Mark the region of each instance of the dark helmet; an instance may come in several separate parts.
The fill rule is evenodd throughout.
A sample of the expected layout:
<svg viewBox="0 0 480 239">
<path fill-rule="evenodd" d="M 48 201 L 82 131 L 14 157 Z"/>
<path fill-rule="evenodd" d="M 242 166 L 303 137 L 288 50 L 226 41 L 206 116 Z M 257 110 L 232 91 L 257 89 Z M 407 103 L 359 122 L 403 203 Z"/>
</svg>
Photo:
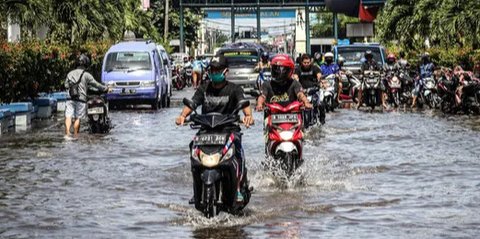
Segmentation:
<svg viewBox="0 0 480 239">
<path fill-rule="evenodd" d="M 82 54 L 78 57 L 77 62 L 77 66 L 79 66 L 88 67 L 90 64 L 90 59 L 87 55 L 83 54 Z"/>
<path fill-rule="evenodd" d="M 367 50 L 365 53 L 365 55 L 364 55 L 367 60 L 373 58 L 373 55 L 371 50 Z"/>
<path fill-rule="evenodd" d="M 429 53 L 427 52 L 425 52 L 422 56 L 422 61 L 426 63 L 430 61 Z"/>
<path fill-rule="evenodd" d="M 294 69 L 295 65 L 292 59 L 286 54 L 278 54 L 273 58 L 271 63 L 272 67 L 271 76 L 272 74 L 272 80 L 278 83 L 282 84 L 286 83 L 286 81 L 290 79 L 293 74 Z"/>
<path fill-rule="evenodd" d="M 269 59 L 269 55 L 268 52 L 262 52 L 261 56 L 261 60 L 263 61 L 267 61 Z"/>
</svg>

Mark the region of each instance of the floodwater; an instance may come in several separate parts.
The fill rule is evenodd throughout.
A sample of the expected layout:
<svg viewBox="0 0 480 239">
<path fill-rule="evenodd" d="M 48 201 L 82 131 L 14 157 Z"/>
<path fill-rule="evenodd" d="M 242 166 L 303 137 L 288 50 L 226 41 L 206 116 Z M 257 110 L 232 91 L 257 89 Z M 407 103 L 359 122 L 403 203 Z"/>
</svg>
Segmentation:
<svg viewBox="0 0 480 239">
<path fill-rule="evenodd" d="M 340 110 L 327 116 L 327 125 L 309 131 L 305 147 L 305 162 L 292 181 L 284 184 L 262 168 L 264 149 L 260 122 L 261 114 L 255 113 L 257 125 L 244 131 L 244 145 L 251 184 L 255 191 L 242 217 L 222 213 L 214 219 L 206 219 L 187 202 L 193 194 L 187 146 L 195 131 L 187 127 L 174 127 L 174 118 L 181 112 L 179 107 L 156 112 L 137 110 L 116 111 L 111 114 L 115 127 L 107 136 L 84 135 L 75 140 L 64 139 L 62 118 L 43 121 L 27 132 L 0 136 L 0 238 L 260 238 L 476 238 L 480 232 L 480 118 L 461 116 L 446 117 L 433 111 L 371 113 L 353 110 Z"/>
</svg>

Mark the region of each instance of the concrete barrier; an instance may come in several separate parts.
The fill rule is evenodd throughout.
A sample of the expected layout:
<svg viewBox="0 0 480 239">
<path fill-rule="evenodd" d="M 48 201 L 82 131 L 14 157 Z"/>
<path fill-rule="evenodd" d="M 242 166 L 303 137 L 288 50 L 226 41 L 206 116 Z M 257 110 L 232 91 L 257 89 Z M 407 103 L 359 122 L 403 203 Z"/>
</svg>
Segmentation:
<svg viewBox="0 0 480 239">
<path fill-rule="evenodd" d="M 0 135 L 8 131 L 9 129 L 14 127 L 15 115 L 8 109 L 0 109 Z"/>
<path fill-rule="evenodd" d="M 57 111 L 57 101 L 55 98 L 47 97 L 38 97 L 40 98 L 36 98 L 33 102 L 34 106 L 38 107 L 38 110 L 36 110 L 36 118 L 49 118 L 51 117 L 53 113 Z"/>
<path fill-rule="evenodd" d="M 0 105 L 0 109 L 7 109 L 14 113 L 15 115 L 15 127 L 19 126 L 22 127 L 26 127 L 31 125 L 32 116 L 33 112 L 33 106 L 31 102 L 19 102 L 15 103 L 5 104 Z"/>
</svg>

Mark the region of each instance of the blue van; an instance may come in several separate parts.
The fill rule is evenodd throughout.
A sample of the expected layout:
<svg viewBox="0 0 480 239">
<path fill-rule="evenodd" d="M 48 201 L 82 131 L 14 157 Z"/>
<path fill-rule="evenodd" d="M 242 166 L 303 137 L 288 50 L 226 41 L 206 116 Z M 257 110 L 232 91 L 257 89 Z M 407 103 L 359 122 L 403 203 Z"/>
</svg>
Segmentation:
<svg viewBox="0 0 480 239">
<path fill-rule="evenodd" d="M 114 105 L 139 104 L 149 104 L 155 110 L 161 107 L 167 107 L 167 102 L 169 101 L 167 72 L 164 70 L 162 59 L 157 49 L 156 44 L 146 40 L 138 41 L 123 42 L 113 45 L 108 51 L 105 56 L 102 68 L 102 82 L 114 90 L 106 95 L 109 103 Z"/>
</svg>

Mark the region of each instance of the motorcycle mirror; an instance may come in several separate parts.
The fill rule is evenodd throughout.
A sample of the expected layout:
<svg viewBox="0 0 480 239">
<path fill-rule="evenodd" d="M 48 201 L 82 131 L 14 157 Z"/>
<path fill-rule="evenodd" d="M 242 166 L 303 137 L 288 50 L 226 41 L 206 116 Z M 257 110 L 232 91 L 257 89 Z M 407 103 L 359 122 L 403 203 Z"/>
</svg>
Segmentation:
<svg viewBox="0 0 480 239">
<path fill-rule="evenodd" d="M 183 104 L 192 110 L 196 113 L 196 111 L 197 105 L 191 100 L 187 98 L 184 98 L 183 100 Z"/>
<path fill-rule="evenodd" d="M 234 111 L 233 114 L 236 114 L 241 110 L 246 107 L 250 106 L 250 101 L 248 100 L 242 100 L 238 102 L 237 106 Z"/>
<path fill-rule="evenodd" d="M 250 96 L 251 94 L 252 96 L 257 98 L 258 97 L 261 95 L 259 90 L 253 90 L 250 92 Z"/>
</svg>

